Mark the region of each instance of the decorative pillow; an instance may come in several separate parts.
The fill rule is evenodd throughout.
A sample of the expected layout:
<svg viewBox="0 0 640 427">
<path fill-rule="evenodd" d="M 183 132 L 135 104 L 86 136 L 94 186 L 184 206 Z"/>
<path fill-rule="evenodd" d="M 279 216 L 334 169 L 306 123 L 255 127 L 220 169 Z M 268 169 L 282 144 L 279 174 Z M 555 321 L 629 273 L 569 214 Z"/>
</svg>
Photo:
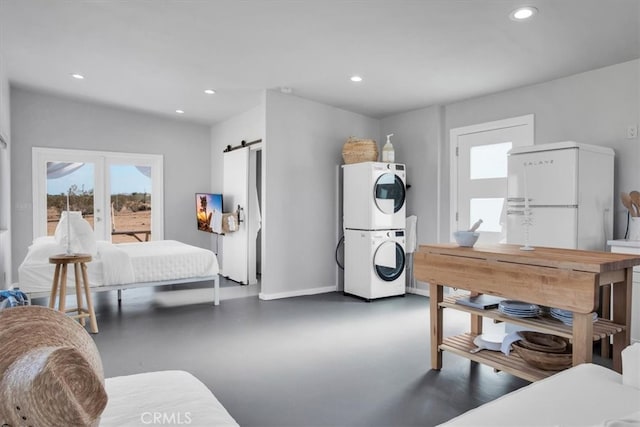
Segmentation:
<svg viewBox="0 0 640 427">
<path fill-rule="evenodd" d="M 0 340 L 2 347 L 0 354 L 0 425 L 19 426 L 97 426 L 107 402 L 102 365 L 95 343 L 83 327 L 63 313 L 44 307 L 36 306 L 22 306 L 0 311 Z"/>
<path fill-rule="evenodd" d="M 86 253 L 95 256 L 97 253 L 96 241 L 93 229 L 89 223 L 84 219 L 79 211 L 70 211 L 71 222 L 67 225 L 68 217 L 67 212 L 63 211 L 55 232 L 56 242 L 66 249 L 68 240 L 70 240 L 70 250 L 74 253 Z"/>
</svg>

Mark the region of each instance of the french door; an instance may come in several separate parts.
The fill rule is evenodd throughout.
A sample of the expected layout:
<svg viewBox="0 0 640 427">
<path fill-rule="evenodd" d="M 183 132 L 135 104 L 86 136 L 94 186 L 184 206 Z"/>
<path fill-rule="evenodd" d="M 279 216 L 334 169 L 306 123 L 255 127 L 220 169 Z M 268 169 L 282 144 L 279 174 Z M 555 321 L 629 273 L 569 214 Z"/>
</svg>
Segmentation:
<svg viewBox="0 0 640 427">
<path fill-rule="evenodd" d="M 483 221 L 479 228 L 481 242 L 486 244 L 497 243 L 506 243 L 506 218 L 505 214 L 507 193 L 507 154 L 511 148 L 534 144 L 534 119 L 533 115 L 519 117 L 465 127 L 452 129 L 450 134 L 452 163 L 451 164 L 451 231 L 467 229 L 479 219 Z"/>
<path fill-rule="evenodd" d="M 33 170 L 33 238 L 54 234 L 61 212 L 68 209 L 82 212 L 82 216 L 92 225 L 97 240 L 111 240 L 115 242 L 157 240 L 163 239 L 163 159 L 161 155 L 154 155 L 41 148 L 35 147 L 32 152 Z"/>
</svg>

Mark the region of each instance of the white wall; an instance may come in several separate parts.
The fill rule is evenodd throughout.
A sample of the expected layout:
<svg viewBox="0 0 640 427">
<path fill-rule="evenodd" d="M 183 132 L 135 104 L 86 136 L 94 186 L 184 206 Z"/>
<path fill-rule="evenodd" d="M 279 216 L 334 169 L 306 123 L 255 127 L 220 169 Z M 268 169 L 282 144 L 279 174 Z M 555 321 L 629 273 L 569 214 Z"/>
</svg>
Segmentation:
<svg viewBox="0 0 640 427">
<path fill-rule="evenodd" d="M 223 151 L 228 145 L 235 146 L 239 145 L 243 140 L 249 142 L 264 138 L 265 132 L 265 114 L 264 103 L 263 103 L 243 113 L 239 114 L 224 121 L 216 124 L 211 129 L 211 144 L 212 148 L 211 157 L 211 183 L 210 188 L 204 188 L 199 191 L 207 191 L 220 194 L 223 190 L 223 172 L 224 168 Z M 224 262 L 224 238 L 216 235 L 212 235 L 212 248 L 218 255 L 219 262 L 222 266 Z M 225 212 L 232 210 L 225 208 Z"/>
<path fill-rule="evenodd" d="M 446 105 L 445 124 L 447 141 L 442 151 L 442 188 L 449 188 L 449 151 L 448 132 L 453 128 L 527 114 L 535 114 L 535 144 L 569 140 L 613 148 L 616 154 L 615 167 L 615 215 L 614 238 L 622 238 L 626 224 L 626 211 L 619 201 L 619 192 L 640 189 L 640 138 L 626 139 L 627 126 L 640 123 L 640 59 L 547 82 Z M 449 219 L 449 193 L 445 191 L 440 202 L 442 218 Z M 441 228 L 445 240 L 449 233 L 448 220 L 443 220 Z"/>
<path fill-rule="evenodd" d="M 28 246 L 32 240 L 32 213 L 31 152 L 33 146 L 44 147 L 158 154 L 164 155 L 164 237 L 203 247 L 210 247 L 210 237 L 198 231 L 196 226 L 194 194 L 209 186 L 211 181 L 211 148 L 209 127 L 168 118 L 54 95 L 23 88 L 11 87 L 11 114 L 13 136 L 11 157 L 12 171 L 12 237 L 14 281 L 17 281 L 17 267 L 24 257 Z"/>
<path fill-rule="evenodd" d="M 411 186 L 407 191 L 407 216 L 418 215 L 418 226 L 417 241 L 421 243 L 436 243 L 438 238 L 438 208 L 437 204 L 439 188 L 438 182 L 439 170 L 439 155 L 443 108 L 435 106 L 388 117 L 381 120 L 380 147 L 386 142 L 386 135 L 393 133 L 391 140 L 395 151 L 395 162 L 406 164 L 407 172 L 407 184 Z"/>
<path fill-rule="evenodd" d="M 9 83 L 6 74 L 6 66 L 3 58 L 0 55 L 0 134 L 7 144 L 6 149 L 0 146 L 0 289 L 6 288 L 8 284 L 12 283 L 12 271 L 11 264 L 12 260 L 11 245 L 11 189 L 10 162 L 11 140 L 10 117 L 10 98 Z"/>
<path fill-rule="evenodd" d="M 263 215 L 262 291 L 260 297 L 266 299 L 328 291 L 336 288 L 336 267 L 334 253 L 339 237 L 338 223 L 339 165 L 343 164 L 341 154 L 343 144 L 350 135 L 375 139 L 380 133 L 379 121 L 336 108 L 273 91 L 267 91 L 265 100 L 266 122 L 266 133 L 263 148 L 263 157 L 265 184 Z"/>
</svg>

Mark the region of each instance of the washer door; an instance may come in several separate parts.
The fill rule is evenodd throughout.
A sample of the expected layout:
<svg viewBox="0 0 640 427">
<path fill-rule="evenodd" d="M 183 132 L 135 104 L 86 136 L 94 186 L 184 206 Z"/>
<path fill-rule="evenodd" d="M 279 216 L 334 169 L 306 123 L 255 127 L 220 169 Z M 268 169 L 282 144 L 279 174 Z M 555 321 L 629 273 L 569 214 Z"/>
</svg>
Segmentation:
<svg viewBox="0 0 640 427">
<path fill-rule="evenodd" d="M 400 277 L 405 267 L 405 252 L 401 245 L 392 241 L 386 241 L 379 246 L 376 250 L 373 261 L 375 270 L 378 276 L 381 280 L 389 282 L 394 281 Z"/>
<path fill-rule="evenodd" d="M 385 214 L 393 214 L 399 211 L 405 203 L 405 187 L 401 178 L 394 173 L 383 173 L 376 181 L 374 187 L 374 197 L 377 208 Z"/>
</svg>

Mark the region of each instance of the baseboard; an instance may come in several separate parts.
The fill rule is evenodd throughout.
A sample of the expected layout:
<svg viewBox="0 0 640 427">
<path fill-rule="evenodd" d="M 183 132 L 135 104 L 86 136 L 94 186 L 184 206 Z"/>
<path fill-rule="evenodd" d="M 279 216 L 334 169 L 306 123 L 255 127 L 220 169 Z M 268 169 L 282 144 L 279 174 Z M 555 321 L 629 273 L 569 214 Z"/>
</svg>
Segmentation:
<svg viewBox="0 0 640 427">
<path fill-rule="evenodd" d="M 429 289 L 413 288 L 411 288 L 407 287 L 406 290 L 407 293 L 420 295 L 423 296 L 428 297 L 430 296 Z"/>
<path fill-rule="evenodd" d="M 319 294 L 323 293 L 336 292 L 336 286 L 328 286 L 326 287 L 311 288 L 305 289 L 285 292 L 275 293 L 268 293 L 260 292 L 258 296 L 262 300 L 270 300 L 286 298 L 301 296 Z"/>
</svg>

